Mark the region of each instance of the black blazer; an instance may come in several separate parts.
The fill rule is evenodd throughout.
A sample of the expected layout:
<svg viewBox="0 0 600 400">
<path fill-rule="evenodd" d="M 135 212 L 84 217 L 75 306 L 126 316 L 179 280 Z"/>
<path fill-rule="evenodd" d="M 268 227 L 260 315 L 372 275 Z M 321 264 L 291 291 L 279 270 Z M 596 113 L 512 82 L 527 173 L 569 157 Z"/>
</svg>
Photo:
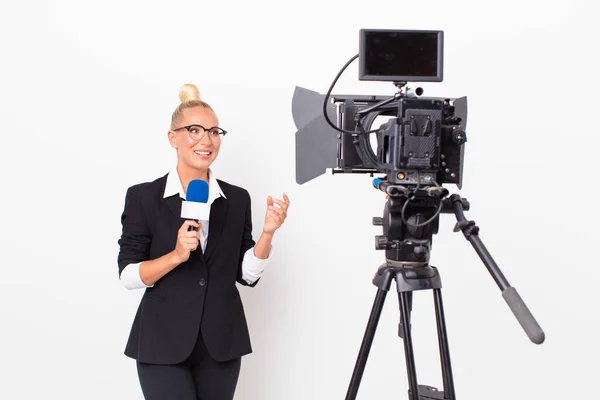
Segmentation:
<svg viewBox="0 0 600 400">
<path fill-rule="evenodd" d="M 249 193 L 244 189 L 218 180 L 225 197 L 216 198 L 211 207 L 208 240 L 204 255 L 200 246 L 192 252 L 189 259 L 168 273 L 151 288 L 146 288 L 135 316 L 125 351 L 126 355 L 145 363 L 170 364 L 182 362 L 190 355 L 199 333 L 203 335 L 208 351 L 216 360 L 226 361 L 252 352 L 248 329 L 241 300 L 236 283 L 254 287 L 259 281 L 249 285 L 242 279 L 241 264 L 245 252 L 256 244 L 252 238 L 251 203 Z M 159 258 L 175 249 L 178 231 L 185 220 L 180 217 L 182 201 L 178 194 L 167 198 L 163 198 L 166 182 L 166 175 L 157 180 L 132 186 L 127 190 L 122 220 L 122 235 L 118 242 L 120 246 L 118 257 L 119 275 L 128 264 Z"/>
</svg>

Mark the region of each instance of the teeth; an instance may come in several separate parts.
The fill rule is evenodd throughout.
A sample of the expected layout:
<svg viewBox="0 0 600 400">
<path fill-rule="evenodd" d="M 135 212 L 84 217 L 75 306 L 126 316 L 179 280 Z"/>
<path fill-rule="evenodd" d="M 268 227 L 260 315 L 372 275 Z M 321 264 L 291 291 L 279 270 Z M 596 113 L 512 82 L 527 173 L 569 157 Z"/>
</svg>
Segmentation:
<svg viewBox="0 0 600 400">
<path fill-rule="evenodd" d="M 196 154 L 203 155 L 209 155 L 210 153 L 211 152 L 203 151 L 195 151 Z"/>
</svg>

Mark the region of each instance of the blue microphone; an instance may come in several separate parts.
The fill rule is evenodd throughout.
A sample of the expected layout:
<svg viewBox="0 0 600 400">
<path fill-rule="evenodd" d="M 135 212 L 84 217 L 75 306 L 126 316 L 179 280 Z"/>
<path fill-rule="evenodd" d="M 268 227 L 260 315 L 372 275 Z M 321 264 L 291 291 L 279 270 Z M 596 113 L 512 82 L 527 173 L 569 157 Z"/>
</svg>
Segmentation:
<svg viewBox="0 0 600 400">
<path fill-rule="evenodd" d="M 209 187 L 207 182 L 203 180 L 192 180 L 188 185 L 186 193 L 186 200 L 182 201 L 181 217 L 185 219 L 192 219 L 198 222 L 201 220 L 209 221 L 210 207 L 208 204 Z M 196 230 L 193 226 L 188 230 Z"/>
</svg>

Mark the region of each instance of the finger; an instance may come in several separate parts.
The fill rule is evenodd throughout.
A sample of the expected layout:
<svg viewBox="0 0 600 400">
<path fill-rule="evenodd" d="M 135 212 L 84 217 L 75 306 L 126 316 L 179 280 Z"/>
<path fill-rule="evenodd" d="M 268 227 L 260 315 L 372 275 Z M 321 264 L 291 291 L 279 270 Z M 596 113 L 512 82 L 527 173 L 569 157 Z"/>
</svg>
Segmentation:
<svg viewBox="0 0 600 400">
<path fill-rule="evenodd" d="M 275 211 L 279 214 L 284 218 L 287 216 L 287 209 L 285 208 L 274 208 L 274 212 Z"/>
<path fill-rule="evenodd" d="M 200 231 L 187 231 L 183 233 L 182 233 L 181 237 L 185 238 L 189 238 L 198 239 L 200 234 Z"/>
<path fill-rule="evenodd" d="M 182 239 L 180 243 L 183 245 L 196 244 L 200 243 L 199 242 L 199 239 L 195 238 L 184 238 L 186 239 Z"/>
<path fill-rule="evenodd" d="M 283 222 L 283 216 L 278 213 L 274 211 L 270 211 L 269 214 L 269 216 L 277 222 Z"/>
<path fill-rule="evenodd" d="M 197 249 L 198 245 L 196 244 L 188 244 L 184 246 L 184 249 L 187 251 L 193 251 Z"/>
<path fill-rule="evenodd" d="M 276 204 L 278 208 L 283 210 L 285 214 L 286 212 L 287 214 L 288 206 L 290 206 L 286 203 L 279 200 L 276 200 Z"/>
<path fill-rule="evenodd" d="M 199 237 L 194 234 L 197 232 L 189 232 L 193 235 L 183 236 L 181 236 L 181 240 L 183 240 L 190 241 L 188 240 L 195 241 L 193 240 L 197 241 L 201 239 Z"/>
<path fill-rule="evenodd" d="M 185 220 L 180 229 L 180 231 L 188 231 L 189 227 L 192 226 L 199 229 L 201 226 L 202 225 L 193 220 Z"/>
<path fill-rule="evenodd" d="M 283 193 L 284 200 L 287 205 L 289 205 L 290 201 L 289 198 L 286 193 Z"/>
<path fill-rule="evenodd" d="M 288 205 L 283 201 L 279 199 L 274 199 L 274 203 L 275 203 L 281 207 L 282 208 L 287 208 Z"/>
<path fill-rule="evenodd" d="M 194 220 L 185 220 L 182 226 L 189 227 L 189 226 L 200 227 L 201 225 L 200 223 Z"/>
<path fill-rule="evenodd" d="M 281 214 L 277 211 L 273 210 L 269 210 L 267 219 L 268 218 L 277 219 L 275 220 L 279 221 L 284 219 L 284 215 Z"/>
<path fill-rule="evenodd" d="M 185 242 L 195 242 L 199 241 L 199 238 L 196 236 L 182 236 L 180 240 L 182 243 Z"/>
<path fill-rule="evenodd" d="M 276 206 L 272 206 L 268 208 L 270 209 L 268 210 L 273 211 L 279 214 L 280 215 L 284 215 L 285 211 L 284 209 L 275 207 Z"/>
<path fill-rule="evenodd" d="M 199 224 L 200 226 L 194 230 L 185 230 L 179 233 L 179 236 L 184 237 L 195 237 L 200 238 L 201 231 L 200 230 L 201 224 Z"/>
</svg>

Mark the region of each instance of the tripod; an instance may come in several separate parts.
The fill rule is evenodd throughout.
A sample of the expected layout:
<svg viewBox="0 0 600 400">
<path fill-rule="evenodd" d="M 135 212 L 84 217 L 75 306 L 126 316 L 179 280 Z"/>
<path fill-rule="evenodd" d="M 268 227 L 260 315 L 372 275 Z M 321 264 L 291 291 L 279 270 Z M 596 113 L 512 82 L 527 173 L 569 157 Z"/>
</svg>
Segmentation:
<svg viewBox="0 0 600 400">
<path fill-rule="evenodd" d="M 377 292 L 355 369 L 346 399 L 355 399 L 366 363 L 369 352 L 387 293 L 390 288 L 392 279 L 396 281 L 401 317 L 399 335 L 403 338 L 408 377 L 409 395 L 409 400 L 440 399 L 455 400 L 454 387 L 441 293 L 441 281 L 439 273 L 435 267 L 429 266 L 417 268 L 395 267 L 384 264 L 378 270 L 373 283 L 378 287 Z M 410 316 L 412 305 L 412 291 L 425 289 L 432 289 L 434 294 L 435 309 L 440 353 L 442 365 L 443 392 L 439 392 L 433 387 L 418 385 L 410 326 Z"/>
<path fill-rule="evenodd" d="M 373 223 L 384 227 L 384 235 L 376 238 L 376 249 L 386 249 L 386 263 L 379 267 L 372 283 L 378 288 L 345 400 L 355 400 L 357 394 L 386 296 L 390 288 L 392 280 L 396 282 L 401 316 L 400 321 L 399 336 L 403 339 L 409 388 L 408 392 L 409 400 L 456 400 L 441 291 L 441 279 L 437 268 L 429 265 L 429 252 L 432 234 L 437 233 L 439 212 L 447 213 L 454 212 L 458 221 L 454 229 L 455 232 L 461 230 L 467 240 L 471 243 L 502 291 L 506 301 L 523 328 L 534 343 L 540 344 L 545 340 L 543 332 L 513 287 L 512 288 L 477 235 L 479 230 L 473 221 L 466 221 L 463 210 L 469 210 L 469 202 L 455 194 L 448 199 L 440 200 L 426 190 L 418 191 L 409 198 L 405 189 L 401 187 L 388 192 L 393 194 L 386 203 L 383 218 L 374 218 Z M 430 386 L 418 385 L 410 325 L 413 292 L 419 290 L 433 290 L 443 385 L 442 391 Z M 415 207 L 408 207 L 410 201 L 415 203 Z"/>
</svg>

